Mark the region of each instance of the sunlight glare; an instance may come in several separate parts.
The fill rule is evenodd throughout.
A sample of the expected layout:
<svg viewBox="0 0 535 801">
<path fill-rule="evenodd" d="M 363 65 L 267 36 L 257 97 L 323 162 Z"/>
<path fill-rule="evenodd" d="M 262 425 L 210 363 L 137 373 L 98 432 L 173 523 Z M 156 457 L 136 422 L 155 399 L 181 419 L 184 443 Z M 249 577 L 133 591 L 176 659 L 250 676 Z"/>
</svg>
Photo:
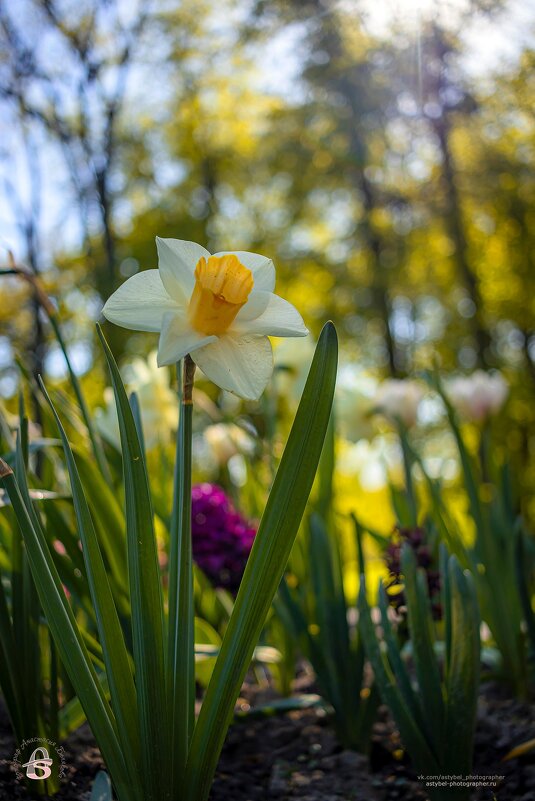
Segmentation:
<svg viewBox="0 0 535 801">
<path fill-rule="evenodd" d="M 366 20 L 371 32 L 381 35 L 393 27 L 399 26 L 404 27 L 413 27 L 425 21 L 435 20 L 446 26 L 458 21 L 459 17 L 470 5 L 469 0 L 427 0 L 364 0 L 363 6 L 366 16 Z"/>
</svg>

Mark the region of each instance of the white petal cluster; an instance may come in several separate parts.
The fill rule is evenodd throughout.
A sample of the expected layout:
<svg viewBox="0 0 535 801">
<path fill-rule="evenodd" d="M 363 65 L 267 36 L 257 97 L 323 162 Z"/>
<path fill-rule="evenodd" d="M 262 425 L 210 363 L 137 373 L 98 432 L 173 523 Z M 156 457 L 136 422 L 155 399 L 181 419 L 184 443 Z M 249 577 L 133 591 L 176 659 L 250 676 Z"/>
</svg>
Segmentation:
<svg viewBox="0 0 535 801">
<path fill-rule="evenodd" d="M 253 438 L 236 424 L 220 422 L 207 426 L 204 432 L 204 438 L 211 451 L 212 455 L 219 466 L 223 466 L 227 464 L 232 457 L 241 454 L 251 456 L 254 451 L 255 445 Z"/>
<path fill-rule="evenodd" d="M 401 421 L 405 427 L 409 428 L 416 424 L 418 416 L 418 409 L 424 393 L 419 383 L 411 380 L 387 379 L 381 383 L 375 398 L 375 409 L 393 421 Z"/>
<path fill-rule="evenodd" d="M 241 264 L 252 273 L 253 288 L 228 329 L 220 334 L 204 334 L 193 327 L 188 311 L 196 284 L 195 269 L 201 259 L 209 260 L 211 253 L 196 243 L 173 239 L 157 238 L 159 269 L 142 271 L 130 278 L 112 295 L 104 306 L 103 313 L 108 320 L 127 329 L 159 332 L 158 361 L 159 366 L 173 364 L 188 354 L 210 380 L 219 386 L 245 399 L 257 399 L 262 393 L 272 373 L 273 359 L 269 336 L 283 337 L 306 336 L 308 332 L 299 313 L 292 305 L 274 293 L 275 281 L 275 269 L 271 259 L 258 254 L 241 251 L 233 252 Z M 229 251 L 213 254 L 216 258 L 231 255 Z"/>
<path fill-rule="evenodd" d="M 488 373 L 482 370 L 478 370 L 470 375 L 452 379 L 446 386 L 446 393 L 451 403 L 464 419 L 480 424 L 498 413 L 506 401 L 509 391 L 509 386 L 501 373 Z"/>
</svg>

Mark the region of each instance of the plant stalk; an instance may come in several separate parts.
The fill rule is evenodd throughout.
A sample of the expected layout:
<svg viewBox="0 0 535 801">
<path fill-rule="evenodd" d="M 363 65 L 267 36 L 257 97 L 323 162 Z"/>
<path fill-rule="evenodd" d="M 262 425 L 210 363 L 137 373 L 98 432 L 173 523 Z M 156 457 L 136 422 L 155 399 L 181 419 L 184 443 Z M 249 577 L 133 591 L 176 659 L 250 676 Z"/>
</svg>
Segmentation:
<svg viewBox="0 0 535 801">
<path fill-rule="evenodd" d="M 177 367 L 180 414 L 177 442 L 174 481 L 173 506 L 170 530 L 168 665 L 168 694 L 170 713 L 170 779 L 173 797 L 178 797 L 194 725 L 195 697 L 194 621 L 191 521 L 192 424 L 193 402 L 192 396 L 195 368 L 193 360 L 188 356 Z"/>
</svg>

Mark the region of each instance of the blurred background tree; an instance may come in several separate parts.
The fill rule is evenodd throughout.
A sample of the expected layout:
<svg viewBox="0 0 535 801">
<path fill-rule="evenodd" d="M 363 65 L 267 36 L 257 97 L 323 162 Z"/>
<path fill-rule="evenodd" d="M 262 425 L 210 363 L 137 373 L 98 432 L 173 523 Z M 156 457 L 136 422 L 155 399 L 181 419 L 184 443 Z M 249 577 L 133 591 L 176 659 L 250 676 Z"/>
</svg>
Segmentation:
<svg viewBox="0 0 535 801">
<path fill-rule="evenodd" d="M 286 297 L 300 308 L 314 334 L 328 316 L 340 327 L 344 359 L 382 374 L 403 377 L 438 361 L 446 369 L 500 368 L 513 386 L 507 446 L 519 458 L 527 485 L 533 479 L 535 414 L 531 401 L 535 380 L 535 284 L 534 51 L 535 11 L 514 0 L 454 3 L 352 0 L 183 0 L 177 3 L 159 0 L 0 0 L 0 98 L 3 132 L 0 153 L 2 245 L 7 266 L 7 248 L 42 279 L 61 311 L 73 361 L 82 376 L 95 366 L 92 327 L 109 292 L 136 271 L 156 266 L 154 235 L 197 240 L 211 249 L 248 249 L 273 255 Z M 30 287 L 6 276 L 0 286 L 0 393 L 9 398 L 16 394 L 15 352 L 37 372 L 61 377 L 64 366 Z M 133 354 L 151 346 L 150 338 L 111 327 L 106 329 L 116 353 Z"/>
</svg>

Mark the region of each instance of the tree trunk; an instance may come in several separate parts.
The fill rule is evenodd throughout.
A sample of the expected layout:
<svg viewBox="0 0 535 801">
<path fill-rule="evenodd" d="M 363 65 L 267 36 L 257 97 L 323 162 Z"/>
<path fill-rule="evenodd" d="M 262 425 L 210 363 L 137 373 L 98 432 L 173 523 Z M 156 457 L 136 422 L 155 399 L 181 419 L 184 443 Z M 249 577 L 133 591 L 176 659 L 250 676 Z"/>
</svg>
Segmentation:
<svg viewBox="0 0 535 801">
<path fill-rule="evenodd" d="M 442 158 L 442 174 L 447 213 L 446 219 L 449 235 L 455 247 L 455 257 L 459 275 L 475 308 L 475 312 L 472 318 L 472 333 L 477 345 L 477 365 L 482 368 L 489 367 L 491 338 L 483 320 L 483 305 L 478 280 L 471 268 L 468 256 L 468 247 L 454 165 L 450 145 L 450 128 L 447 115 L 445 111 L 441 117 L 433 121 L 433 127 L 439 141 Z"/>
</svg>

